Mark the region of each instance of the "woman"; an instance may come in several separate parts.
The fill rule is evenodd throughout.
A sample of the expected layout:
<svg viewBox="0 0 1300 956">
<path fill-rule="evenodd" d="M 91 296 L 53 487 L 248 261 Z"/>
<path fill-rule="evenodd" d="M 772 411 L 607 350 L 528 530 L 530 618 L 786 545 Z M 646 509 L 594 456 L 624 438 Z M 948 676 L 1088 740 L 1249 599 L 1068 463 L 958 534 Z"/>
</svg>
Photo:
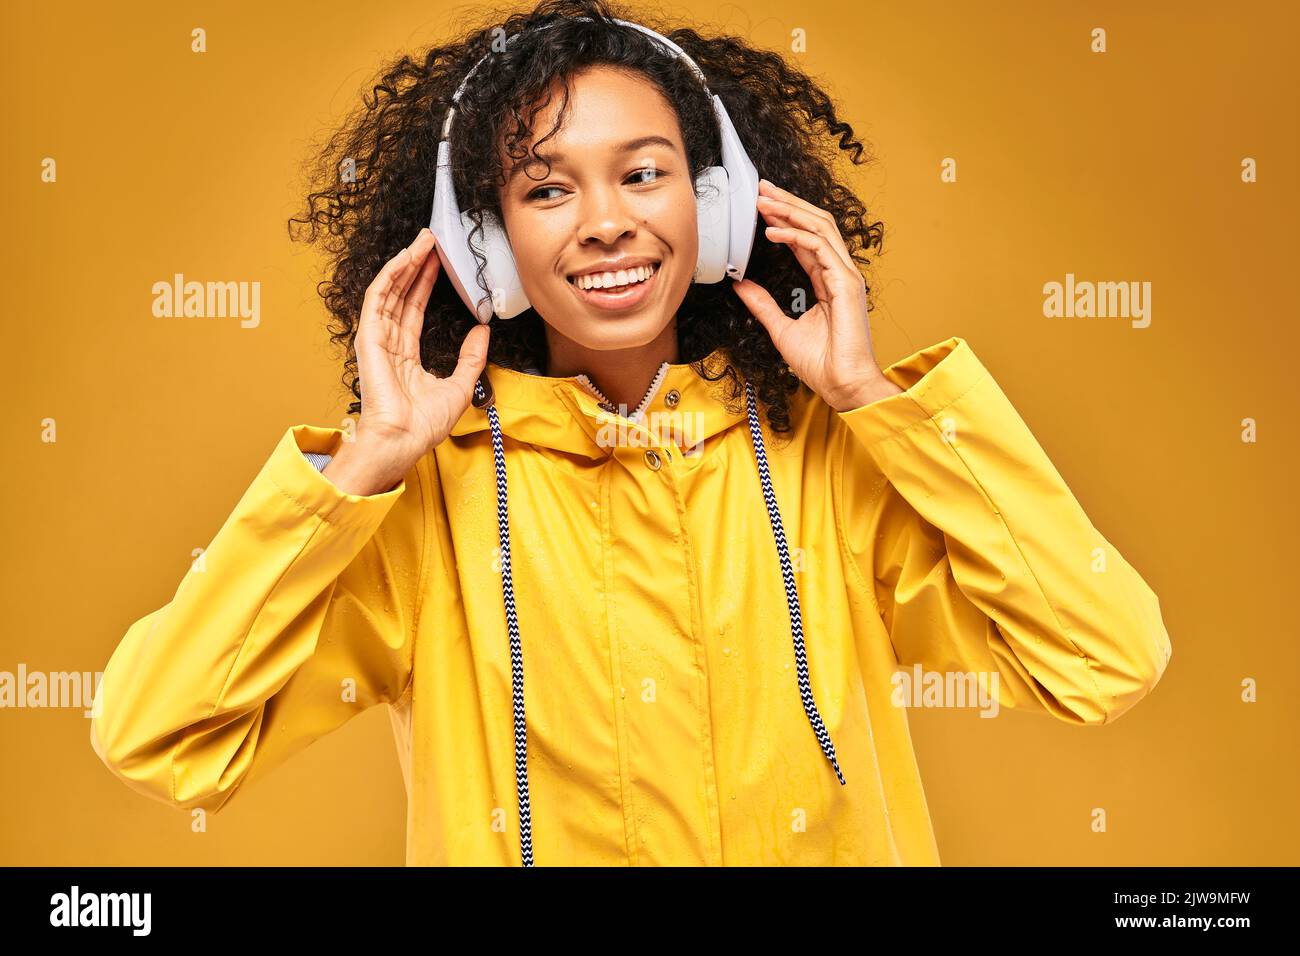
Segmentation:
<svg viewBox="0 0 1300 956">
<path fill-rule="evenodd" d="M 260 774 L 371 705 L 389 704 L 408 791 L 408 864 L 937 864 L 939 859 L 894 674 L 972 678 L 994 705 L 1039 712 L 1076 724 L 1107 724 L 1129 709 L 1160 679 L 1171 651 L 1155 594 L 1095 528 L 968 342 L 955 336 L 880 370 L 868 334 L 868 289 L 856 264 L 881 233 L 830 167 L 825 134 L 858 161 L 862 148 L 817 87 L 774 55 L 682 28 L 669 34 L 706 78 L 597 2 L 562 0 L 397 65 L 325 155 L 328 165 L 354 160 L 356 179 L 313 192 L 307 222 L 330 238 L 335 273 L 326 293 L 360 415 L 354 432 L 302 425 L 290 428 L 172 601 L 131 626 L 105 670 L 91 741 L 106 764 L 133 787 L 178 806 L 218 809 Z M 479 230 L 504 229 L 526 310 L 482 325 L 475 293 L 502 293 L 477 276 L 444 275 L 450 254 L 427 229 L 439 135 L 452 95 L 465 80 L 450 141 L 456 196 Z M 720 129 L 709 96 L 716 93 L 759 175 L 758 229 L 740 281 L 694 281 L 705 257 L 698 178 L 718 161 Z"/>
</svg>

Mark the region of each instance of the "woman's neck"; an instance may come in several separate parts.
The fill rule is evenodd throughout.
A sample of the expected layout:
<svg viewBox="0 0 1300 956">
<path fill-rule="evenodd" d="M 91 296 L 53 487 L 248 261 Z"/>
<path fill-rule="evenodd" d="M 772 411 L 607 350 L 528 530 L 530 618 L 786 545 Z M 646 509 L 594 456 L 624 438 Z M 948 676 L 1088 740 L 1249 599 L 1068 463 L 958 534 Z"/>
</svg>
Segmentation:
<svg viewBox="0 0 1300 956">
<path fill-rule="evenodd" d="M 624 405 L 630 410 L 637 407 L 664 362 L 678 363 L 676 325 L 675 321 L 669 323 L 658 337 L 645 345 L 626 349 L 600 350 L 586 348 L 546 326 L 548 349 L 548 367 L 546 375 L 564 378 L 584 373 L 615 406 Z"/>
</svg>

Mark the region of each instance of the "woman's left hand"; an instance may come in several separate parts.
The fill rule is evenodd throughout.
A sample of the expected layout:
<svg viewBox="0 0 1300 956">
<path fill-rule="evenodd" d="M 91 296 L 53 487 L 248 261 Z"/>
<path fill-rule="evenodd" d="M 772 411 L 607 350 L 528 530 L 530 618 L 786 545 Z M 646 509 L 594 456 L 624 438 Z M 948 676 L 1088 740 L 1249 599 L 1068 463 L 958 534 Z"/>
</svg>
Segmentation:
<svg viewBox="0 0 1300 956">
<path fill-rule="evenodd" d="M 903 390 L 885 378 L 875 359 L 869 331 L 865 280 L 852 260 L 832 215 L 764 179 L 760 181 L 758 203 L 760 213 L 767 222 L 766 235 L 770 241 L 787 244 L 809 277 L 817 303 L 796 319 L 788 318 L 765 288 L 747 279 L 731 283 L 737 295 L 765 329 L 794 374 L 839 412 L 854 409 Z"/>
</svg>

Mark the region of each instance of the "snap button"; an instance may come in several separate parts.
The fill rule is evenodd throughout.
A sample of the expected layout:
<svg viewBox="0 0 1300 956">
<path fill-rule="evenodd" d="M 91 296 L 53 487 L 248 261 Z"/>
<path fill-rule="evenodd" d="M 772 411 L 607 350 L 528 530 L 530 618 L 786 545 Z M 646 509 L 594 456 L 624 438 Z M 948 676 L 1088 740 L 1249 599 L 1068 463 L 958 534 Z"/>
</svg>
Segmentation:
<svg viewBox="0 0 1300 956">
<path fill-rule="evenodd" d="M 676 406 L 680 400 L 680 392 L 676 389 L 670 389 L 665 396 L 665 402 L 666 406 L 671 408 Z"/>
<path fill-rule="evenodd" d="M 647 464 L 651 469 L 656 471 L 660 469 L 662 463 L 659 454 L 653 449 L 647 449 L 644 454 L 645 460 Z"/>
</svg>

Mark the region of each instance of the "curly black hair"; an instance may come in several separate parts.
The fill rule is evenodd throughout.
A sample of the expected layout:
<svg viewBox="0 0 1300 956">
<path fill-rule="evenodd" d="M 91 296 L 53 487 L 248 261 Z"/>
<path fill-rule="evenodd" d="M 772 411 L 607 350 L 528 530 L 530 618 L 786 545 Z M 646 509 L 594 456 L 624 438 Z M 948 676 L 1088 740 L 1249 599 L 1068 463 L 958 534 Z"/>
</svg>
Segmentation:
<svg viewBox="0 0 1300 956">
<path fill-rule="evenodd" d="M 294 223 L 307 227 L 305 241 L 322 241 L 331 274 L 317 286 L 333 319 L 328 328 L 332 342 L 346 352 L 343 383 L 355 398 L 348 412 L 359 414 L 361 393 L 353 344 L 365 291 L 380 268 L 430 222 L 439 135 L 453 95 L 476 61 L 492 54 L 465 87 L 453 127 L 451 164 L 459 206 L 480 222 L 484 210 L 501 217 L 498 189 L 505 181 L 499 144 L 517 161 L 540 162 L 530 125 L 555 80 L 563 91 L 561 122 L 573 75 L 600 64 L 637 72 L 656 86 L 677 113 L 692 174 L 721 163 L 719 132 L 710 101 L 690 68 L 642 33 L 610 22 L 620 18 L 654 29 L 681 47 L 703 71 L 710 91 L 721 98 L 758 173 L 833 215 L 854 262 L 869 266 L 868 250 L 883 245 L 883 227 L 833 171 L 841 150 L 857 165 L 873 160 L 819 85 L 775 52 L 757 49 L 735 36 L 704 37 L 690 27 L 674 27 L 606 0 L 542 0 L 531 12 L 496 14 L 455 41 L 427 49 L 420 61 L 404 54 L 386 66 L 362 103 L 320 149 L 310 169 L 306 214 L 289 220 L 290 238 L 298 238 Z M 691 285 L 677 312 L 678 354 L 706 380 L 730 380 L 725 400 L 736 401 L 742 393 L 741 377 L 751 381 L 773 432 L 790 431 L 790 397 L 801 385 L 762 327 L 725 282 Z M 429 298 L 421 341 L 423 367 L 440 377 L 452 373 L 464 337 L 476 322 L 446 277 L 439 277 Z M 761 216 L 746 276 L 767 289 L 777 303 L 794 303 L 796 288 L 812 299 L 809 279 L 788 247 L 766 240 Z M 488 359 L 509 369 L 547 368 L 543 319 L 531 307 L 507 322 L 494 322 Z M 706 368 L 702 360 L 721 347 L 726 363 L 720 368 Z"/>
</svg>

